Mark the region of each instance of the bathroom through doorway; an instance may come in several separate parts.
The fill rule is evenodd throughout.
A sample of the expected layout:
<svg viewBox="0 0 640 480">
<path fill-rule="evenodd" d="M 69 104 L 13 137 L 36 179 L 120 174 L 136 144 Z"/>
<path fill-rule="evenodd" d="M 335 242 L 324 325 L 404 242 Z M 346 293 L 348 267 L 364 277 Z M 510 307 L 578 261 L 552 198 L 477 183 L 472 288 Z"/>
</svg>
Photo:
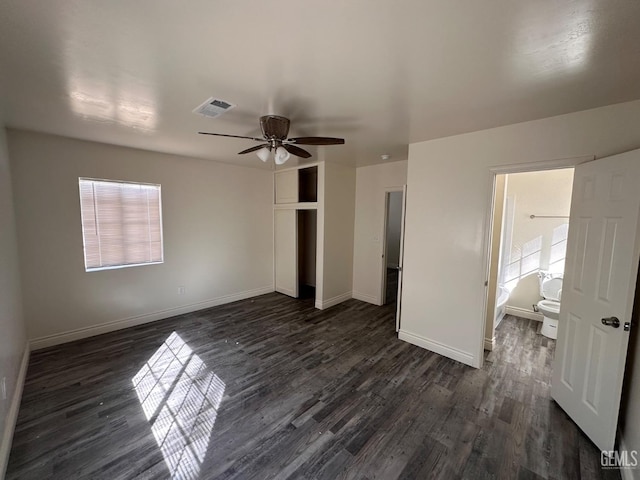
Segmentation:
<svg viewBox="0 0 640 480">
<path fill-rule="evenodd" d="M 521 327 L 535 329 L 541 343 L 546 344 L 556 336 L 567 243 L 574 168 L 560 168 L 559 169 L 499 174 L 495 177 L 489 274 L 484 346 L 485 350 L 492 351 L 496 341 L 496 332 L 506 315 L 524 320 Z"/>
</svg>

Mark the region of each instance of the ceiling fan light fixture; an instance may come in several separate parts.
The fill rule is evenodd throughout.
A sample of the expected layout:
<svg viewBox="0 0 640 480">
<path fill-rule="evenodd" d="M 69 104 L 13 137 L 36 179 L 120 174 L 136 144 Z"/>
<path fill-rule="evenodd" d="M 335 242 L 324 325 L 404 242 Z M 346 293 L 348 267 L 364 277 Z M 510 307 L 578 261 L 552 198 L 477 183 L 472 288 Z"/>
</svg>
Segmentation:
<svg viewBox="0 0 640 480">
<path fill-rule="evenodd" d="M 276 164 L 277 165 L 281 165 L 285 163 L 290 157 L 290 153 L 283 147 L 279 146 L 276 150 L 274 159 Z"/>
<path fill-rule="evenodd" d="M 257 156 L 264 162 L 267 162 L 269 158 L 270 154 L 270 148 L 266 147 L 262 148 L 256 152 Z"/>
</svg>

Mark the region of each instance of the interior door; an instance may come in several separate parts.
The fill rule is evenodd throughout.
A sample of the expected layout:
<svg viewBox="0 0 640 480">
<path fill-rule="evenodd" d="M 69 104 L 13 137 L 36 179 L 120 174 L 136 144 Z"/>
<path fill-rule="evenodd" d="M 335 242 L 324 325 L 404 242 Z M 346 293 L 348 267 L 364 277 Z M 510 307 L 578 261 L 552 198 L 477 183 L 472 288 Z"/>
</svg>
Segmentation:
<svg viewBox="0 0 640 480">
<path fill-rule="evenodd" d="M 627 349 L 639 258 L 638 240 L 638 218 L 640 209 L 640 149 L 579 165 L 575 170 L 566 263 L 551 391 L 552 396 L 556 401 L 601 450 L 613 450 L 616 432 Z"/>
<path fill-rule="evenodd" d="M 400 328 L 401 303 L 403 268 L 404 233 L 405 227 L 406 196 L 406 184 L 403 188 L 402 207 L 400 235 L 400 247 L 398 269 L 398 285 L 397 292 L 396 315 L 396 332 L 399 332 Z"/>
<path fill-rule="evenodd" d="M 298 289 L 298 239 L 297 210 L 293 209 L 277 209 L 274 211 L 275 251 L 275 291 L 297 298 L 299 294 Z"/>
</svg>

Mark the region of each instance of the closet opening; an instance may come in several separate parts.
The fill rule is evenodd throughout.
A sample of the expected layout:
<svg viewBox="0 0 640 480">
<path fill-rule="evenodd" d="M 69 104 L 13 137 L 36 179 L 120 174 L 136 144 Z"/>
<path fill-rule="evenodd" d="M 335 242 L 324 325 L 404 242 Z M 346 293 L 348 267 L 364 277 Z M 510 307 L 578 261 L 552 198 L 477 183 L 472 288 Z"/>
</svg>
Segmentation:
<svg viewBox="0 0 640 480">
<path fill-rule="evenodd" d="M 298 169 L 298 200 L 300 203 L 309 202 L 317 202 L 318 169 L 316 165 L 312 167 Z"/>
<path fill-rule="evenodd" d="M 315 299 L 316 281 L 316 265 L 317 211 L 312 209 L 307 210 L 297 210 L 298 242 L 298 284 L 299 298 L 304 299 Z"/>
</svg>

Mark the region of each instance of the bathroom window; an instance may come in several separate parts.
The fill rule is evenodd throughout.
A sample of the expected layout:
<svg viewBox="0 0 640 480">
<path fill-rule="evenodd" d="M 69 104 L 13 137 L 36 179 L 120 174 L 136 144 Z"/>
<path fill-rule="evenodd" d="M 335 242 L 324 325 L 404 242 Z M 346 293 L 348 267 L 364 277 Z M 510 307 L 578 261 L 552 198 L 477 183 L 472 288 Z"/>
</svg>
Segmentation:
<svg viewBox="0 0 640 480">
<path fill-rule="evenodd" d="M 555 227 L 552 234 L 549 263 L 549 271 L 556 273 L 563 273 L 566 255 L 568 231 L 568 223 Z"/>
<path fill-rule="evenodd" d="M 520 276 L 522 277 L 528 274 L 539 270 L 541 263 L 542 240 L 542 236 L 538 236 L 523 245 L 522 249 L 521 270 Z"/>
<path fill-rule="evenodd" d="M 162 218 L 161 209 L 161 185 L 79 178 L 79 184 L 85 267 L 86 272 L 99 270 L 163 263 Z"/>
<path fill-rule="evenodd" d="M 542 247 L 542 236 L 538 236 L 520 246 L 513 246 L 511 258 L 505 269 L 505 285 L 511 292 L 515 287 L 519 280 L 527 275 L 540 270 Z"/>
</svg>

